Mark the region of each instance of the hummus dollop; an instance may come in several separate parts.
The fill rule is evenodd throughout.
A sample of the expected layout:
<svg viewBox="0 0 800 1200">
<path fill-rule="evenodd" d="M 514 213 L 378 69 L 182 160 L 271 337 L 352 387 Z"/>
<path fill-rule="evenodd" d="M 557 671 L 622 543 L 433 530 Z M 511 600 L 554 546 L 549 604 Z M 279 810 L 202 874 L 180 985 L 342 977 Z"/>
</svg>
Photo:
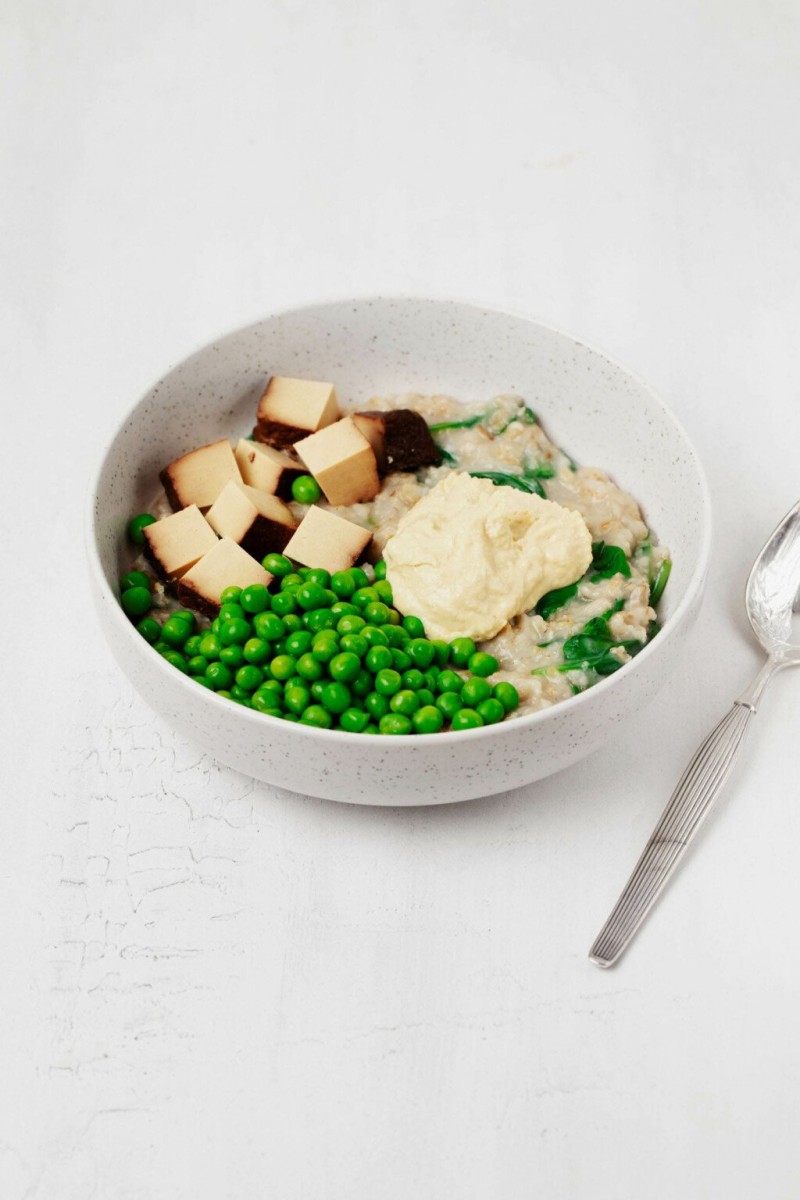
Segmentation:
<svg viewBox="0 0 800 1200">
<path fill-rule="evenodd" d="M 386 543 L 384 555 L 395 607 L 422 620 L 428 637 L 450 640 L 466 636 L 480 642 L 494 637 L 515 615 L 531 610 L 545 593 L 578 581 L 591 563 L 591 536 L 581 515 L 556 503 L 528 493 L 459 472 L 449 473 L 401 519 L 396 532 Z"/>
</svg>

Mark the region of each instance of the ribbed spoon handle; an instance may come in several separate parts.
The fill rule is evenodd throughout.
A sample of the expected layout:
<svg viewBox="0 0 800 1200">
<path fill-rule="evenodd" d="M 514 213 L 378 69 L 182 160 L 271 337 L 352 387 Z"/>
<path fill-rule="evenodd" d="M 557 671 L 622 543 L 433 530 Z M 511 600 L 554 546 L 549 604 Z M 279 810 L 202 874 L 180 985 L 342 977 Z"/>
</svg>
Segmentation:
<svg viewBox="0 0 800 1200">
<path fill-rule="evenodd" d="M 686 850 L 720 793 L 733 767 L 755 711 L 755 704 L 740 698 L 701 744 L 686 768 L 616 905 L 591 948 L 589 958 L 600 967 L 610 967 L 625 950 L 679 864 Z"/>
</svg>

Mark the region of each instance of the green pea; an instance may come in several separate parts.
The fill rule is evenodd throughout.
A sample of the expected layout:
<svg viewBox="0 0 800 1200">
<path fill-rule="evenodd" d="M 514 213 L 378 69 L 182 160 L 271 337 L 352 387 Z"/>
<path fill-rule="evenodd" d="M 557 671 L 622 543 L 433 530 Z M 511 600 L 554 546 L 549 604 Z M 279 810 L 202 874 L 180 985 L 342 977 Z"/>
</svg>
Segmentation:
<svg viewBox="0 0 800 1200">
<path fill-rule="evenodd" d="M 386 570 L 387 570 L 385 561 L 381 559 L 374 564 L 374 575 L 376 580 L 385 580 L 386 576 Z"/>
<path fill-rule="evenodd" d="M 391 652 L 394 668 L 402 673 L 411 667 L 411 659 L 404 651 L 398 648 L 393 648 Z"/>
<path fill-rule="evenodd" d="M 127 536 L 132 543 L 138 546 L 144 545 L 145 539 L 143 531 L 148 526 L 156 522 L 156 518 L 148 513 L 142 513 L 131 518 L 128 522 L 126 528 Z"/>
<path fill-rule="evenodd" d="M 184 673 L 188 673 L 188 665 L 186 659 L 179 651 L 173 649 L 169 649 L 163 652 L 162 657 L 168 662 Z"/>
<path fill-rule="evenodd" d="M 336 624 L 337 632 L 341 634 L 358 633 L 364 629 L 367 623 L 362 616 L 354 614 L 347 614 L 339 619 Z"/>
<path fill-rule="evenodd" d="M 287 633 L 291 633 L 304 628 L 302 620 L 298 613 L 285 613 L 281 618 L 284 624 Z"/>
<path fill-rule="evenodd" d="M 221 605 L 229 603 L 238 603 L 242 592 L 242 589 L 238 586 L 232 585 L 224 588 L 220 596 L 220 601 Z"/>
<path fill-rule="evenodd" d="M 460 693 L 464 684 L 462 677 L 452 670 L 446 669 L 441 671 L 436 682 L 436 687 L 440 694 L 451 691 Z"/>
<path fill-rule="evenodd" d="M 339 600 L 332 604 L 330 610 L 332 614 L 338 618 L 347 615 L 361 615 L 358 609 L 353 605 L 345 601 Z"/>
<path fill-rule="evenodd" d="M 379 729 L 373 722 L 369 722 L 364 728 L 362 732 L 369 735 L 374 735 L 379 733 Z"/>
<path fill-rule="evenodd" d="M 415 734 L 431 734 L 439 732 L 442 728 L 444 723 L 444 717 L 441 711 L 433 705 L 425 705 L 417 710 L 412 717 L 412 723 Z"/>
<path fill-rule="evenodd" d="M 195 613 L 187 609 L 181 608 L 176 608 L 170 615 L 174 618 L 183 621 L 188 624 L 190 628 L 190 632 L 194 633 L 197 626 L 197 619 Z"/>
<path fill-rule="evenodd" d="M 202 655 L 195 655 L 188 658 L 187 663 L 187 667 L 189 674 L 194 675 L 204 676 L 209 663 Z"/>
<path fill-rule="evenodd" d="M 294 657 L 298 657 L 310 650 L 314 639 L 312 633 L 304 629 L 290 634 L 285 640 L 285 648 L 286 652 Z"/>
<path fill-rule="evenodd" d="M 234 644 L 221 647 L 219 655 L 219 659 L 235 671 L 244 665 L 245 661 L 244 650 L 242 644 Z"/>
<path fill-rule="evenodd" d="M 364 661 L 366 668 L 374 674 L 383 669 L 389 668 L 393 666 L 392 652 L 388 647 L 380 645 L 376 645 L 369 648 Z"/>
<path fill-rule="evenodd" d="M 388 622 L 389 614 L 389 606 L 378 600 L 367 603 L 363 608 L 363 614 L 367 623 L 378 626 L 384 625 Z"/>
<path fill-rule="evenodd" d="M 437 666 L 442 667 L 446 666 L 449 656 L 449 646 L 446 641 L 435 639 L 430 642 L 434 649 L 435 661 Z"/>
<path fill-rule="evenodd" d="M 187 623 L 170 615 L 164 623 L 161 630 L 161 637 L 172 646 L 180 648 L 186 642 L 191 635 Z"/>
<path fill-rule="evenodd" d="M 273 678 L 281 681 L 285 681 L 295 674 L 295 659 L 286 654 L 277 656 L 270 661 L 269 668 Z"/>
<path fill-rule="evenodd" d="M 314 701 L 321 703 L 321 699 L 323 691 L 328 681 L 324 678 L 312 682 L 310 686 L 311 695 Z"/>
<path fill-rule="evenodd" d="M 394 626 L 390 624 L 386 624 L 382 628 L 389 646 L 393 648 L 399 648 L 405 646 L 411 639 L 407 631 L 401 626 Z"/>
<path fill-rule="evenodd" d="M 421 638 L 425 636 L 424 625 L 418 617 L 411 615 L 403 617 L 402 626 L 412 638 Z"/>
<path fill-rule="evenodd" d="M 337 715 L 343 713 L 351 704 L 351 694 L 349 688 L 341 682 L 332 682 L 325 685 L 321 698 L 322 705 L 329 711 Z"/>
<path fill-rule="evenodd" d="M 194 675 L 193 678 L 194 682 L 205 688 L 205 689 L 213 691 L 214 689 L 207 679 L 203 676 L 198 675 Z"/>
<path fill-rule="evenodd" d="M 357 655 L 350 652 L 341 652 L 333 657 L 328 664 L 328 669 L 331 676 L 335 681 L 347 683 L 355 679 L 361 671 L 361 662 Z"/>
<path fill-rule="evenodd" d="M 474 676 L 467 679 L 463 686 L 461 693 L 462 700 L 466 706 L 477 709 L 477 705 L 491 697 L 492 693 L 492 688 L 486 679 Z"/>
<path fill-rule="evenodd" d="M 399 713 L 390 713 L 380 719 L 379 726 L 379 733 L 386 735 L 403 735 L 411 733 L 413 728 L 411 719 L 408 717 Z"/>
<path fill-rule="evenodd" d="M 257 637 L 249 639 L 244 645 L 243 650 L 244 660 L 248 663 L 260 666 L 267 662 L 272 653 L 270 645 L 266 640 Z"/>
<path fill-rule="evenodd" d="M 284 693 L 284 684 L 278 680 L 272 679 L 265 679 L 257 691 L 261 692 L 270 693 L 273 697 L 273 703 L 277 703 Z"/>
<path fill-rule="evenodd" d="M 296 673 L 303 679 L 312 682 L 322 678 L 324 672 L 323 665 L 310 653 L 304 653 L 296 660 Z"/>
<path fill-rule="evenodd" d="M 476 651 L 475 643 L 472 639 L 465 637 L 453 639 L 450 643 L 450 660 L 455 666 L 466 668 L 472 655 L 474 655 Z"/>
<path fill-rule="evenodd" d="M 464 707 L 459 693 L 452 691 L 446 691 L 438 696 L 435 703 L 444 716 L 449 720 Z"/>
<path fill-rule="evenodd" d="M 364 730 L 369 721 L 369 713 L 352 708 L 348 708 L 341 713 L 339 720 L 340 728 L 348 732 L 359 733 Z"/>
<path fill-rule="evenodd" d="M 410 669 L 406 669 L 402 674 L 402 678 L 403 688 L 410 689 L 415 691 L 422 687 L 424 682 L 424 677 L 421 671 L 413 667 Z"/>
<path fill-rule="evenodd" d="M 324 589 L 329 589 L 331 582 L 331 573 L 323 568 L 310 568 L 305 577 L 307 582 L 312 582 L 318 585 Z"/>
<path fill-rule="evenodd" d="M 434 692 L 429 689 L 421 688 L 416 691 L 416 694 L 421 706 L 426 706 L 435 705 L 436 699 Z"/>
<path fill-rule="evenodd" d="M 242 590 L 240 599 L 240 603 L 245 612 L 249 614 L 257 614 L 265 611 L 269 608 L 270 602 L 270 597 L 267 588 L 262 584 L 252 584 Z"/>
<path fill-rule="evenodd" d="M 363 586 L 357 588 L 353 596 L 353 603 L 358 607 L 362 609 L 372 602 L 379 602 L 378 594 L 371 585 Z"/>
<path fill-rule="evenodd" d="M 133 587 L 144 587 L 150 590 L 152 583 L 150 577 L 143 572 L 134 570 L 126 573 L 120 579 L 120 587 L 121 593 Z"/>
<path fill-rule="evenodd" d="M 391 696 L 390 703 L 390 707 L 391 711 L 400 713 L 406 716 L 412 716 L 421 706 L 418 698 L 415 692 L 409 689 L 403 689 Z"/>
<path fill-rule="evenodd" d="M 274 612 L 265 612 L 256 615 L 253 622 L 253 627 L 257 637 L 268 642 L 274 642 L 279 640 L 286 634 L 286 625 L 284 620 Z"/>
<path fill-rule="evenodd" d="M 373 679 L 371 674 L 366 669 L 362 668 L 359 673 L 351 683 L 351 689 L 356 697 L 363 699 L 373 690 Z"/>
<path fill-rule="evenodd" d="M 380 600 L 390 607 L 393 601 L 393 592 L 390 584 L 385 580 L 378 580 L 372 585 L 377 593 Z"/>
<path fill-rule="evenodd" d="M 198 651 L 210 661 L 218 659 L 222 648 L 222 644 L 217 634 L 208 632 L 201 637 Z"/>
<path fill-rule="evenodd" d="M 492 696 L 501 703 L 506 713 L 513 711 L 519 706 L 520 699 L 517 689 L 511 684 L 505 681 L 501 681 L 494 685 Z"/>
<path fill-rule="evenodd" d="M 250 702 L 250 692 L 239 685 L 235 683 L 231 686 L 231 698 L 241 702 L 246 702 L 248 706 Z"/>
<path fill-rule="evenodd" d="M 189 657 L 196 655 L 200 653 L 200 643 L 203 637 L 199 634 L 191 634 L 184 643 L 183 652 Z"/>
<path fill-rule="evenodd" d="M 248 640 L 251 635 L 250 623 L 243 619 L 235 618 L 224 622 L 220 627 L 220 640 L 223 645 L 243 644 Z"/>
<path fill-rule="evenodd" d="M 311 651 L 313 657 L 322 663 L 327 663 L 340 652 L 340 648 L 339 639 L 332 630 L 322 630 L 314 636 Z"/>
<path fill-rule="evenodd" d="M 283 712 L 280 708 L 269 705 L 267 698 L 263 697 L 258 693 L 254 693 L 251 699 L 250 704 L 253 709 L 264 715 L 280 719 L 288 715 Z"/>
<path fill-rule="evenodd" d="M 333 573 L 331 577 L 329 588 L 341 599 L 346 600 L 350 598 L 356 589 L 356 584 L 351 572 L 347 569 Z"/>
<path fill-rule="evenodd" d="M 219 612 L 219 617 L 221 624 L 226 621 L 235 619 L 240 620 L 245 618 L 245 611 L 239 602 L 229 601 L 221 604 Z"/>
<path fill-rule="evenodd" d="M 258 666 L 251 664 L 247 664 L 238 669 L 235 676 L 236 684 L 248 693 L 254 692 L 264 680 L 264 675 L 262 671 Z"/>
<path fill-rule="evenodd" d="M 330 728 L 333 723 L 333 719 L 330 713 L 321 705 L 309 705 L 304 711 L 300 717 L 300 723 L 310 725 L 321 728 Z"/>
<path fill-rule="evenodd" d="M 379 646 L 387 647 L 389 645 L 386 627 L 382 629 L 374 626 L 364 625 L 360 630 L 360 634 L 367 642 L 370 647 Z"/>
<path fill-rule="evenodd" d="M 144 617 L 136 626 L 137 630 L 149 644 L 153 645 L 160 637 L 161 627 L 157 621 L 149 617 Z"/>
<path fill-rule="evenodd" d="M 311 701 L 311 692 L 307 687 L 295 684 L 286 687 L 284 695 L 284 703 L 286 708 L 291 712 L 301 715 L 309 705 Z"/>
<path fill-rule="evenodd" d="M 401 625 L 401 615 L 395 608 L 389 608 L 389 613 L 388 624 L 399 626 Z"/>
<path fill-rule="evenodd" d="M 413 638 L 407 644 L 406 651 L 415 667 L 421 668 L 423 671 L 432 665 L 435 657 L 435 651 L 432 643 L 422 638 Z"/>
<path fill-rule="evenodd" d="M 370 581 L 367 575 L 363 569 L 359 567 L 350 567 L 350 573 L 353 579 L 356 589 L 359 589 L 368 586 Z"/>
<path fill-rule="evenodd" d="M 280 582 L 280 591 L 285 592 L 290 590 L 295 591 L 297 587 L 302 586 L 304 579 L 298 572 L 294 572 L 283 577 Z"/>
<path fill-rule="evenodd" d="M 312 568 L 304 565 L 300 565 L 295 568 L 295 573 L 297 574 L 304 580 L 306 579 Z"/>
<path fill-rule="evenodd" d="M 334 629 L 336 624 L 336 620 L 331 614 L 329 609 L 318 609 L 308 612 L 304 612 L 302 616 L 302 623 L 304 628 L 314 633 L 329 629 Z"/>
<path fill-rule="evenodd" d="M 324 589 L 314 582 L 304 582 L 297 590 L 296 596 L 298 604 L 303 611 L 310 611 L 324 607 L 326 601 Z"/>
<path fill-rule="evenodd" d="M 124 591 L 121 596 L 121 605 L 127 616 L 133 619 L 146 615 L 152 607 L 152 597 L 148 587 L 135 586 Z"/>
<path fill-rule="evenodd" d="M 453 716 L 451 723 L 451 729 L 457 731 L 480 727 L 484 725 L 483 719 L 476 710 L 469 708 L 463 708 Z"/>
<path fill-rule="evenodd" d="M 478 704 L 476 710 L 483 720 L 485 724 L 492 724 L 497 723 L 503 720 L 505 716 L 505 710 L 502 704 L 499 700 L 492 698 L 488 698 Z"/>
<path fill-rule="evenodd" d="M 373 691 L 368 694 L 364 700 L 365 709 L 374 720 L 378 721 L 390 711 L 388 698 L 380 693 Z"/>
<path fill-rule="evenodd" d="M 498 660 L 493 656 L 484 652 L 477 652 L 470 656 L 468 663 L 468 668 L 472 674 L 484 678 L 488 677 L 497 671 L 499 667 Z"/>
<path fill-rule="evenodd" d="M 344 651 L 354 653 L 362 660 L 369 650 L 369 646 L 366 640 L 360 635 L 356 633 L 351 633 L 343 636 L 341 640 L 341 649 Z"/>
<path fill-rule="evenodd" d="M 270 552 L 262 560 L 262 566 L 270 574 L 279 579 L 291 574 L 294 569 L 292 561 L 282 554 L 274 552 Z"/>
<path fill-rule="evenodd" d="M 216 693 L 221 697 L 227 699 L 232 699 L 231 692 L 226 689 L 221 689 Z"/>
<path fill-rule="evenodd" d="M 205 673 L 205 678 L 217 689 L 228 689 L 233 682 L 233 672 L 227 664 L 219 661 L 211 661 L 208 666 Z"/>
<path fill-rule="evenodd" d="M 434 692 L 437 690 L 437 684 L 440 673 L 439 669 L 434 667 L 422 673 L 422 686 L 423 686 Z"/>
<path fill-rule="evenodd" d="M 307 505 L 315 504 L 321 497 L 322 493 L 319 485 L 312 475 L 299 475 L 293 480 L 291 490 L 294 501 L 300 504 Z"/>
<path fill-rule="evenodd" d="M 401 675 L 398 671 L 391 668 L 386 668 L 378 671 L 375 677 L 375 690 L 381 694 L 387 696 L 391 696 L 397 693 L 401 689 L 402 683 Z"/>
</svg>

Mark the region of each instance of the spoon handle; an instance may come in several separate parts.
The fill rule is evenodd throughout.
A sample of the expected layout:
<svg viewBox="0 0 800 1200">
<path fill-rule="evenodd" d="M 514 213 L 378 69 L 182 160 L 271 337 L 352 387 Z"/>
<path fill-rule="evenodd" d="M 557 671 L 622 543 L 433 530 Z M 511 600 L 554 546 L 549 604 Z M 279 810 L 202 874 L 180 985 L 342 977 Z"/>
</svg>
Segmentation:
<svg viewBox="0 0 800 1200">
<path fill-rule="evenodd" d="M 703 741 L 686 768 L 616 905 L 591 948 L 588 956 L 597 966 L 610 967 L 627 947 L 680 862 L 686 850 L 721 791 L 733 767 L 756 709 L 756 701 L 770 672 L 764 671 L 757 682 L 760 686 L 748 690 Z"/>
</svg>

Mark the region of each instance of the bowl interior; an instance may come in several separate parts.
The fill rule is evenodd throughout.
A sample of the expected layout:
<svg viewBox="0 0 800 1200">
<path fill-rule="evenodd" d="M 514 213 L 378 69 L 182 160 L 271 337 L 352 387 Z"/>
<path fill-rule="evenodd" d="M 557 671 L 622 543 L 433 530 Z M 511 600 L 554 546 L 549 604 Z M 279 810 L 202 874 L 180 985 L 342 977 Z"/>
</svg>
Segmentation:
<svg viewBox="0 0 800 1200">
<path fill-rule="evenodd" d="M 226 436 L 234 440 L 251 432 L 257 400 L 267 375 L 276 374 L 333 380 L 341 398 L 366 403 L 371 396 L 396 392 L 446 393 L 462 400 L 483 399 L 504 391 L 524 395 L 552 437 L 580 463 L 601 467 L 637 499 L 659 540 L 670 547 L 675 565 L 662 612 L 667 619 L 676 610 L 702 563 L 708 538 L 708 499 L 702 468 L 682 428 L 654 393 L 630 372 L 570 336 L 523 318 L 458 302 L 393 298 L 332 302 L 275 315 L 206 346 L 173 369 L 134 408 L 114 438 L 104 459 L 94 494 L 93 535 L 105 578 L 111 588 L 131 557 L 124 538 L 124 524 L 133 513 L 147 509 L 158 487 L 158 471 L 168 462 L 191 448 Z"/>
</svg>

